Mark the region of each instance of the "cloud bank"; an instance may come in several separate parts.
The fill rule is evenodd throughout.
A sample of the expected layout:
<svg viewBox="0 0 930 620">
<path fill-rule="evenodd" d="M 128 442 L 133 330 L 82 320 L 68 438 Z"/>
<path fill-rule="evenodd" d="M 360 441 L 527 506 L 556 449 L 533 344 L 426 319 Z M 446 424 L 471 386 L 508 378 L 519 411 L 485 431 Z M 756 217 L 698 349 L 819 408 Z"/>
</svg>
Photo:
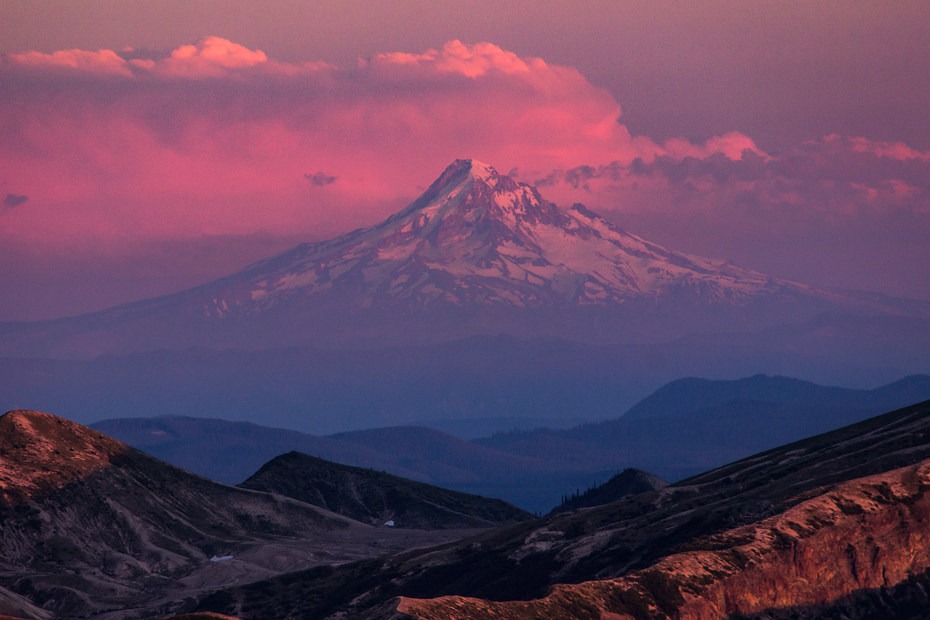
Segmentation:
<svg viewBox="0 0 930 620">
<path fill-rule="evenodd" d="M 344 69 L 318 62 L 284 63 L 220 37 L 208 37 L 160 55 L 129 50 L 26 52 L 5 56 L 0 70 L 11 94 L 2 101 L 2 156 L 9 166 L 7 175 L 34 198 L 32 218 L 19 233 L 32 230 L 35 236 L 112 235 L 151 237 L 305 229 L 308 235 L 371 222 L 388 214 L 457 157 L 476 157 L 505 170 L 517 168 L 527 173 L 584 165 L 713 155 L 739 159 L 744 152 L 760 153 L 750 138 L 734 132 L 697 145 L 676 139 L 661 145 L 645 136 L 634 136 L 622 125 L 620 104 L 573 69 L 519 56 L 490 43 L 465 44 L 457 40 L 421 53 L 382 53 Z M 309 193 L 303 179 L 330 194 Z M 305 178 L 306 170 L 326 170 L 322 177 Z M 255 219 L 255 202 L 262 202 L 261 219 Z"/>
<path fill-rule="evenodd" d="M 813 259 L 812 247 L 833 252 L 832 269 L 869 271 L 841 254 L 843 245 L 868 230 L 877 230 L 861 254 L 870 261 L 884 251 L 887 260 L 930 259 L 910 238 L 930 231 L 930 154 L 898 142 L 882 142 L 859 136 L 813 136 L 811 141 L 780 153 L 764 153 L 750 137 L 734 130 L 701 142 L 633 135 L 623 123 L 621 103 L 573 68 L 519 55 L 488 42 L 470 44 L 454 40 L 436 49 L 379 53 L 342 68 L 318 61 L 284 62 L 220 37 L 211 36 L 170 51 L 100 50 L 25 51 L 0 57 L 4 95 L 0 100 L 0 159 L 8 188 L 0 224 L 0 243 L 36 251 L 94 247 L 97 254 L 128 255 L 140 243 L 195 243 L 199 239 L 261 237 L 264 250 L 268 239 L 320 239 L 380 220 L 407 203 L 455 158 L 472 157 L 546 186 L 543 192 L 558 202 L 581 201 L 668 245 L 734 259 L 757 268 L 773 267 L 777 275 L 831 277 L 799 262 Z M 865 276 L 836 284 L 870 284 Z M 28 195 L 29 209 L 14 208 Z M 831 260 L 816 260 L 826 270 Z M 793 256 L 778 263 L 779 253 Z"/>
<path fill-rule="evenodd" d="M 930 235 L 930 156 L 903 143 L 876 142 L 863 137 L 826 136 L 778 154 L 762 156 L 748 151 L 738 160 L 719 153 L 704 157 L 673 158 L 664 154 L 650 161 L 640 160 L 558 170 L 536 180 L 546 194 L 562 201 L 578 200 L 589 204 L 617 222 L 660 242 L 701 254 L 729 258 L 770 273 L 827 286 L 879 291 L 895 295 L 930 298 L 925 266 L 930 260 L 930 253 L 924 240 Z"/>
</svg>

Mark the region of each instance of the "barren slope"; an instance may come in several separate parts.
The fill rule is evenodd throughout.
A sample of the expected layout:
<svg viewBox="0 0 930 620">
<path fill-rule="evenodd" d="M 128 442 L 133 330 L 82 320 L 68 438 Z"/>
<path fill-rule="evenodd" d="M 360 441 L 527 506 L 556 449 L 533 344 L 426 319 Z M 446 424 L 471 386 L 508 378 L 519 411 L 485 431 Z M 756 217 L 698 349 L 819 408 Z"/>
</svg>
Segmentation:
<svg viewBox="0 0 930 620">
<path fill-rule="evenodd" d="M 244 488 L 276 493 L 327 509 L 365 523 L 380 525 L 389 521 L 394 526 L 423 529 L 483 528 L 528 520 L 532 515 L 503 501 L 453 491 L 439 487 L 409 480 L 382 472 L 338 464 L 297 452 L 290 452 L 272 459 L 240 486 Z"/>
<path fill-rule="evenodd" d="M 0 589 L 12 614 L 41 618 L 47 612 L 57 618 L 83 617 L 121 609 L 120 617 L 134 615 L 133 608 L 152 610 L 213 589 L 308 567 L 363 558 L 411 545 L 453 539 L 458 533 L 432 534 L 373 528 L 310 505 L 279 496 L 220 485 L 172 467 L 97 432 L 64 419 L 34 411 L 13 411 L 0 418 Z M 41 614 L 23 604 L 23 599 L 44 610 Z"/>
</svg>

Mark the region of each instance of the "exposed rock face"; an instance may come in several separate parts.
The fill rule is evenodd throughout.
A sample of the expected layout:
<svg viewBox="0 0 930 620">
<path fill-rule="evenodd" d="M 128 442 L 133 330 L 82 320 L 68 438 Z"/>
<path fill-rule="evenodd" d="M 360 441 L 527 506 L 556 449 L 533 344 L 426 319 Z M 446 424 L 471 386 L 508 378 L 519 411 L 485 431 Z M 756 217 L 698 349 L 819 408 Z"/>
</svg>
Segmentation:
<svg viewBox="0 0 930 620">
<path fill-rule="evenodd" d="M 408 480 L 382 472 L 337 464 L 297 452 L 290 452 L 271 460 L 240 486 L 244 488 L 281 494 L 372 525 L 390 524 L 390 526 L 424 529 L 483 528 L 531 519 L 531 514 L 501 501 L 458 492 Z"/>
<path fill-rule="evenodd" d="M 60 489 L 68 484 L 77 482 L 109 467 L 117 457 L 126 455 L 130 450 L 128 446 L 88 428 L 71 423 L 61 418 L 37 411 L 17 410 L 0 416 L 0 504 L 12 505 Z"/>
<path fill-rule="evenodd" d="M 805 501 L 774 517 L 692 542 L 696 550 L 671 555 L 647 569 L 630 573 L 622 578 L 556 586 L 547 598 L 529 601 L 498 602 L 460 597 L 445 597 L 431 600 L 401 599 L 397 611 L 425 620 L 481 618 L 522 619 L 549 617 L 630 618 L 673 617 L 688 620 L 726 618 L 800 606 L 824 605 L 863 590 L 895 586 L 930 568 L 930 459 L 913 466 L 851 481 Z"/>
</svg>

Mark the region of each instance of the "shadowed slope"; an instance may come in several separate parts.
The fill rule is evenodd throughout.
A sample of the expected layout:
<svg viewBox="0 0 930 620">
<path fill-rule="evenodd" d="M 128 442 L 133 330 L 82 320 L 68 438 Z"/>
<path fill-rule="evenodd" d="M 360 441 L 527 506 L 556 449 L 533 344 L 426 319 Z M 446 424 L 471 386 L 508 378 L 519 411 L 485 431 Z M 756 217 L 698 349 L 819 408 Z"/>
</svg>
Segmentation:
<svg viewBox="0 0 930 620">
<path fill-rule="evenodd" d="M 291 452 L 274 458 L 240 486 L 251 489 L 277 493 L 342 514 L 359 521 L 379 525 L 389 521 L 399 527 L 429 529 L 490 527 L 530 519 L 532 515 L 502 501 L 457 492 L 427 484 L 419 483 L 374 470 L 340 465 L 297 452 Z"/>
<path fill-rule="evenodd" d="M 667 482 L 647 472 L 633 468 L 629 468 L 611 477 L 606 483 L 589 488 L 585 492 L 565 498 L 561 504 L 553 509 L 549 514 L 555 514 L 583 508 L 595 507 L 613 502 L 628 496 L 660 489 L 668 485 Z"/>
</svg>

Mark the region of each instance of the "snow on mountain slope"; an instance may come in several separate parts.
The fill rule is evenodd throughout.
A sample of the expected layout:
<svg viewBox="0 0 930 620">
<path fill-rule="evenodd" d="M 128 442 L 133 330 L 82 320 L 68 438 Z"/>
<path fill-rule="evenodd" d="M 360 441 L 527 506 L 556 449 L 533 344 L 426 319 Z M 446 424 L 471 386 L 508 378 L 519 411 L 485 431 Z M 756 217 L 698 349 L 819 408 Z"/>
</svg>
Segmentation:
<svg viewBox="0 0 930 620">
<path fill-rule="evenodd" d="M 744 332 L 806 322 L 821 314 L 872 316 L 930 316 L 930 303 L 810 287 L 735 266 L 729 262 L 678 253 L 624 231 L 580 205 L 563 209 L 544 199 L 537 190 L 474 160 L 458 160 L 448 167 L 418 200 L 380 223 L 324 242 L 306 243 L 220 279 L 195 288 L 86 315 L 36 323 L 0 324 L 0 355 L 79 357 L 167 348 L 209 347 L 354 346 L 376 347 L 436 343 L 478 335 L 507 335 L 531 338 L 545 337 L 603 343 L 662 342 L 697 333 Z M 874 337 L 887 350 L 885 333 Z"/>
<path fill-rule="evenodd" d="M 415 203 L 374 227 L 356 231 L 327 242 L 306 244 L 246 269 L 232 299 L 212 300 L 206 312 L 219 317 L 238 310 L 248 312 L 276 305 L 296 296 L 338 296 L 360 308 L 384 306 L 429 307 L 439 305 L 491 304 L 522 308 L 558 304 L 615 304 L 637 299 L 657 299 L 687 289 L 707 302 L 737 303 L 761 293 L 773 294 L 781 290 L 807 290 L 802 285 L 786 282 L 724 262 L 673 252 L 620 229 L 580 205 L 564 210 L 542 198 L 535 188 L 498 173 L 493 167 L 471 160 L 458 160 L 449 167 Z"/>
</svg>

